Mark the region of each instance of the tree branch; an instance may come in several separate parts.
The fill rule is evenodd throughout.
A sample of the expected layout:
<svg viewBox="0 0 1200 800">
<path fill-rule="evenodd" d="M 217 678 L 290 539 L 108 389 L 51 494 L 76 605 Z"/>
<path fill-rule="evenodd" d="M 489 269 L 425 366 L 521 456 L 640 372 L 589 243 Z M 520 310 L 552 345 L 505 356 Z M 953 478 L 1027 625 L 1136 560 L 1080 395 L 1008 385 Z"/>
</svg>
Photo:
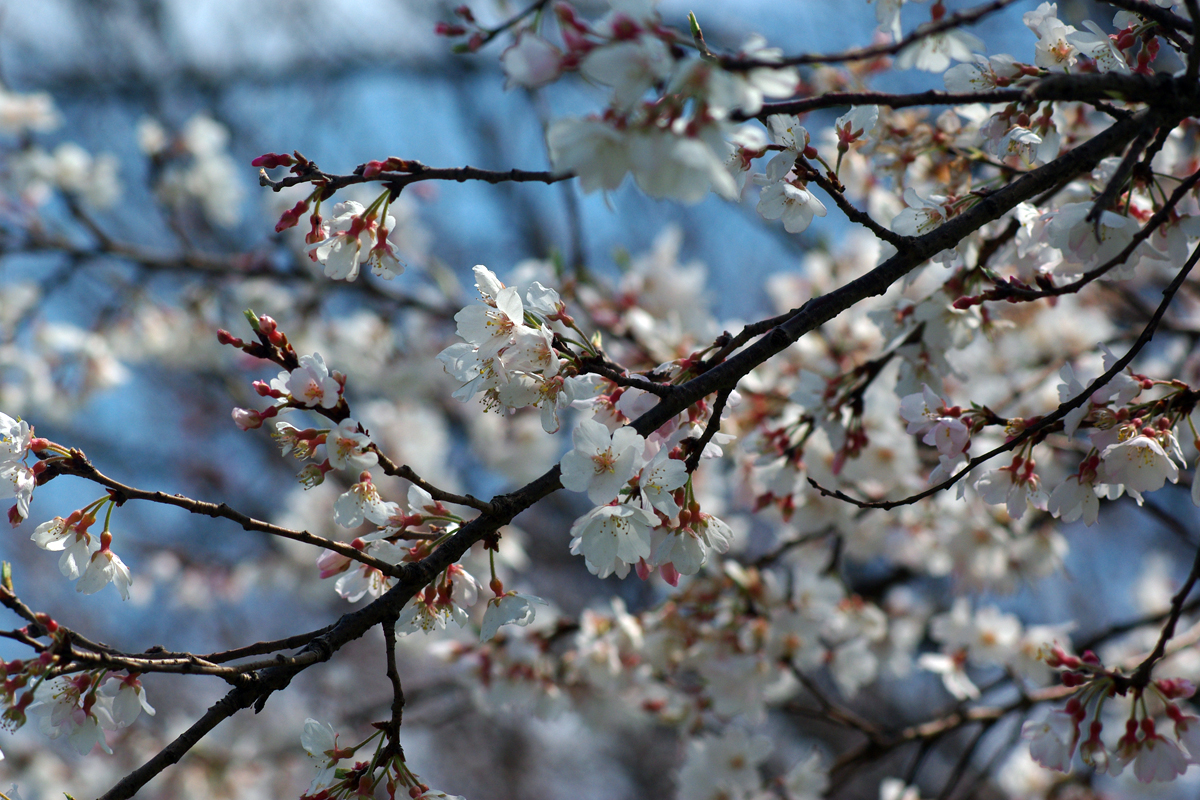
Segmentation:
<svg viewBox="0 0 1200 800">
<path fill-rule="evenodd" d="M 228 519 L 239 524 L 244 530 L 260 532 L 330 550 L 389 575 L 394 575 L 397 570 L 395 566 L 362 552 L 349 544 L 321 537 L 306 531 L 297 531 L 255 519 L 233 509 L 225 503 L 216 504 L 192 499 L 179 494 L 169 495 L 163 492 L 141 490 L 121 483 L 101 473 L 80 450 L 72 450 L 70 459 L 64 459 L 56 464 L 63 474 L 71 474 L 91 481 L 109 489 L 118 506 L 129 500 L 142 500 L 181 508 L 193 514 Z"/>
</svg>

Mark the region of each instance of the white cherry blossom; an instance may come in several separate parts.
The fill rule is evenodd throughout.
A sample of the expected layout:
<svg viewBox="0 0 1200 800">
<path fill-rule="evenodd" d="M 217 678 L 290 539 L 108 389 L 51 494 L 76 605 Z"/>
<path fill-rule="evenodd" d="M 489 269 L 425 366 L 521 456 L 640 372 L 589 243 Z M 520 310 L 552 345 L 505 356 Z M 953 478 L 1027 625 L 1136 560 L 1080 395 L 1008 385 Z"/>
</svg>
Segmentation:
<svg viewBox="0 0 1200 800">
<path fill-rule="evenodd" d="M 315 352 L 311 355 L 302 355 L 299 359 L 300 366 L 290 372 L 281 372 L 277 378 L 271 382 L 272 388 L 290 394 L 295 401 L 311 408 L 315 407 L 330 408 L 336 405 L 340 399 L 341 386 L 331 374 L 322 356 Z"/>
<path fill-rule="evenodd" d="M 572 434 L 574 448 L 563 457 L 561 464 L 561 480 L 564 487 L 573 491 L 586 492 L 593 503 L 602 504 L 614 500 L 625 485 L 641 469 L 645 439 L 630 427 L 623 427 L 612 433 L 602 424 L 592 419 L 585 419 L 578 424 Z"/>
<path fill-rule="evenodd" d="M 563 54 L 561 50 L 540 36 L 528 30 L 522 30 L 513 44 L 503 51 L 500 57 L 501 64 L 507 77 L 506 88 L 510 88 L 515 85 L 527 88 L 536 88 L 552 82 L 561 75 Z"/>
<path fill-rule="evenodd" d="M 670 76 L 675 63 L 666 44 L 657 36 L 647 33 L 634 39 L 606 44 L 590 51 L 580 64 L 581 73 L 589 79 L 601 84 L 613 87 L 612 107 L 620 112 L 628 111 L 654 85 Z"/>
<path fill-rule="evenodd" d="M 128 727 L 144 712 L 152 717 L 156 711 L 148 702 L 145 691 L 140 681 L 134 676 L 117 677 L 113 675 L 98 690 L 98 695 L 108 699 L 109 709 L 113 729 Z"/>
<path fill-rule="evenodd" d="M 1042 721 L 1028 721 L 1023 724 L 1021 731 L 1022 737 L 1030 741 L 1030 752 L 1034 760 L 1044 767 L 1061 772 L 1068 771 L 1079 736 L 1078 724 L 1072 716 L 1062 709 L 1049 712 Z"/>
<path fill-rule="evenodd" d="M 30 538 L 39 547 L 50 552 L 61 552 L 59 563 L 60 572 L 70 580 L 78 580 L 90 562 L 91 556 L 100 548 L 99 537 L 91 534 L 77 521 L 70 523 L 62 517 L 56 517 L 37 526 Z"/>
<path fill-rule="evenodd" d="M 557 119 L 547 129 L 547 141 L 554 170 L 562 173 L 573 172 L 578 176 L 581 191 L 588 194 L 598 189 L 613 190 L 619 186 L 633 165 L 630 138 L 626 131 L 604 120 L 595 118 L 583 119 Z"/>
<path fill-rule="evenodd" d="M 480 635 L 480 642 L 489 641 L 495 636 L 500 626 L 507 624 L 514 624 L 521 627 L 527 626 L 534 620 L 535 614 L 533 604 L 548 605 L 545 601 L 537 597 L 510 591 L 503 595 L 489 600 L 482 624 Z"/>
<path fill-rule="evenodd" d="M 110 548 L 112 534 L 106 531 L 100 535 L 100 548 L 93 552 L 87 565 L 76 585 L 76 591 L 85 594 L 95 594 L 111 582 L 125 601 L 129 598 L 129 588 L 132 582 L 130 571 L 121 559 Z"/>
<path fill-rule="evenodd" d="M 1119 441 L 1106 447 L 1101 453 L 1099 475 L 1102 482 L 1112 484 L 1121 484 L 1135 496 L 1160 489 L 1168 481 L 1176 483 L 1180 471 L 1157 438 L 1136 432 L 1129 426 L 1124 426 L 1121 430 Z"/>
<path fill-rule="evenodd" d="M 373 450 L 369 450 L 372 440 L 365 434 L 358 431 L 359 425 L 353 418 L 346 418 L 327 434 L 325 445 L 329 462 L 333 468 L 357 473 L 361 473 L 378 463 L 378 456 Z"/>
<path fill-rule="evenodd" d="M 584 556 L 589 571 L 603 579 L 614 572 L 623 579 L 628 573 L 630 566 L 651 556 L 651 529 L 657 525 L 657 519 L 639 507 L 626 504 L 598 506 L 574 523 L 569 531 L 572 537 L 570 548 L 571 553 Z"/>
</svg>

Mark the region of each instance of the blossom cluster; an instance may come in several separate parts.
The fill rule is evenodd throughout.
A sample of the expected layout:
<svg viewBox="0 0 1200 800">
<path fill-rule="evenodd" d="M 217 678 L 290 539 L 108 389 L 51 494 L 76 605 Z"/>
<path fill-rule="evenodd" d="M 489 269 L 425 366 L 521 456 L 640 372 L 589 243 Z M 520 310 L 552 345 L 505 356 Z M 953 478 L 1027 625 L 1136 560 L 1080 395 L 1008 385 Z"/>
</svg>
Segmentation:
<svg viewBox="0 0 1200 800">
<path fill-rule="evenodd" d="M 771 114 L 766 101 L 847 89 L 866 92 L 884 57 L 801 70 L 759 38 L 726 55 L 711 52 L 694 17 L 690 40 L 665 26 L 650 3 L 619 2 L 594 21 L 564 2 L 520 16 L 500 63 L 511 85 L 538 89 L 572 72 L 611 90 L 600 114 L 549 122 L 546 137 L 555 180 L 574 175 L 583 191 L 616 190 L 628 174 L 648 196 L 697 203 L 711 192 L 735 200 L 757 185 L 757 214 L 796 234 L 840 209 L 867 229 L 807 252 L 800 267 L 773 276 L 767 290 L 781 315 L 751 337 L 709 311 L 702 265 L 678 263 L 682 233 L 668 230 L 648 253 L 629 258 L 618 280 L 543 262 L 519 264 L 509 286 L 482 264 L 472 271 L 478 296 L 452 316 L 459 341 L 448 346 L 450 313 L 422 312 L 410 329 L 372 311 L 305 332 L 311 345 L 298 354 L 272 318 L 250 314 L 256 343 L 222 331 L 218 340 L 282 370 L 252 386 L 267 407 L 231 412 L 243 432 L 268 427 L 282 455 L 306 462 L 290 511 L 305 522 L 289 535 L 321 548 L 315 571 L 346 602 L 379 601 L 422 561 L 471 535 L 469 510 L 492 516 L 496 506 L 439 488 L 404 462 L 447 460 L 445 441 L 482 440 L 480 459 L 588 498 L 560 542 L 596 577 L 638 575 L 651 602 L 592 604 L 572 612 L 515 588 L 500 548 L 523 537 L 518 525 L 492 530 L 386 614 L 396 632 L 445 637 L 435 647 L 484 707 L 548 713 L 620 708 L 680 733 L 679 796 L 817 798 L 830 787 L 825 754 L 814 752 L 785 767 L 764 731 L 770 709 L 821 713 L 881 744 L 879 730 L 857 716 L 870 691 L 922 680 L 957 703 L 1014 701 L 1005 714 L 1078 690 L 1064 706 L 1022 726 L 1035 763 L 1065 772 L 1077 754 L 1100 775 L 1167 782 L 1200 761 L 1200 721 L 1185 705 L 1194 678 L 1154 678 L 1162 651 L 1131 672 L 1071 652 L 1072 624 L 1028 625 L 1000 593 L 1065 571 L 1068 522 L 1098 523 L 1103 504 L 1185 485 L 1197 459 L 1194 304 L 1181 294 L 1164 343 L 1134 361 L 1162 316 L 1144 308 L 1200 246 L 1200 203 L 1188 188 L 1200 156 L 1191 122 L 1147 136 L 1127 155 L 1093 159 L 1094 169 L 1055 178 L 1054 191 L 1005 208 L 895 281 L 796 339 L 778 321 L 905 254 L 905 245 L 996 202 L 999 192 L 1129 117 L 1134 97 L 1093 104 L 1044 100 L 1048 77 L 1151 75 L 1171 43 L 1154 20 L 1121 10 L 1107 30 L 1092 20 L 1069 26 L 1050 2 L 1022 15 L 1032 60 L 982 52 L 983 42 L 960 28 L 919 27 L 912 43 L 890 49 L 894 67 L 940 72 L 950 93 L 1030 89 L 1009 102 L 952 105 L 933 116 L 898 103 L 856 104 L 829 126 L 817 115 Z M 322 218 L 339 185 L 300 156 L 270 154 L 254 160 L 263 170 L 285 167 L 313 189 L 280 217 L 276 232 L 308 222 L 303 255 L 333 280 L 354 280 L 364 264 L 382 279 L 401 274 L 393 182 L 372 202 L 343 201 Z M 86 753 L 150 708 L 136 675 L 48 670 L 62 640 L 39 651 L 41 661 L 4 664 L 7 720 L 36 717 L 43 732 Z M 159 199 L 177 212 L 198 201 L 209 223 L 231 226 L 238 206 L 223 127 L 197 116 L 175 140 L 153 122 L 140 127 L 142 147 L 161 169 Z M 391 732 L 346 745 L 328 724 L 307 720 L 301 742 L 318 766 L 308 797 L 386 792 L 438 798 L 406 765 Z M 131 572 L 112 549 L 111 514 L 126 498 L 114 488 L 101 499 L 37 525 L 31 538 L 86 595 L 111 583 L 128 598 Z M 12 175 L 30 196 L 56 188 L 97 207 L 116 189 L 114 169 L 65 143 L 50 154 L 23 146 Z M 73 452 L 36 438 L 29 424 L 0 414 L 0 471 L 12 484 L 14 525 L 25 519 L 38 476 L 67 463 Z M 647 413 L 687 392 L 692 380 L 751 352 L 750 340 L 771 329 L 778 352 L 649 430 Z M 0 92 L 0 133 L 47 129 L 56 115 L 42 98 Z M 881 32 L 899 42 L 901 0 L 875 0 Z M 358 371 L 383 400 L 350 403 L 347 375 Z M 1150 324 L 1140 335 L 1102 296 L 1108 289 Z M 508 28 L 484 29 L 459 8 L 471 50 Z M 879 786 L 883 800 L 918 797 L 917 787 L 889 778 Z M 368 183 L 405 161 L 367 162 L 352 179 Z M 451 396 L 497 414 L 472 415 L 473 405 L 441 405 L 445 373 L 457 384 Z M 1183 614 L 1184 595 L 1167 598 L 1170 634 Z M 75 335 L 71 348 L 106 363 L 90 340 Z M 419 442 L 399 459 L 387 436 Z M 320 419 L 307 427 L 282 421 L 284 413 Z M 496 430 L 523 444 L 503 455 Z M 930 25 L 946 19 L 942 2 L 932 3 Z M 1118 714 L 1125 735 L 1104 738 Z M 1191 476 L 1191 501 L 1200 507 L 1200 481 Z M 372 759 L 356 755 L 378 737 Z"/>
<path fill-rule="evenodd" d="M 485 407 L 492 410 L 513 410 L 530 406 L 538 408 L 544 430 L 550 434 L 559 430 L 559 412 L 589 394 L 589 381 L 578 373 L 578 355 L 572 351 L 568 361 L 561 357 L 559 347 L 566 354 L 569 340 L 588 356 L 594 348 L 583 338 L 572 341 L 561 337 L 571 335 L 574 324 L 557 292 L 534 281 L 522 299 L 518 289 L 504 285 L 491 270 L 479 264 L 474 270 L 480 302 L 464 308 L 455 315 L 458 336 L 465 341 L 448 346 L 438 356 L 449 374 L 463 385 L 452 394 L 464 403 L 481 393 Z"/>
<path fill-rule="evenodd" d="M 1188 680 L 1159 678 L 1145 686 L 1133 686 L 1130 712 L 1123 725 L 1124 732 L 1114 746 L 1105 743 L 1102 735 L 1106 721 L 1112 721 L 1116 715 L 1104 713 L 1106 702 L 1114 695 L 1122 675 L 1104 667 L 1099 658 L 1089 650 L 1079 657 L 1068 654 L 1059 647 L 1046 652 L 1046 663 L 1061 670 L 1064 686 L 1083 686 L 1062 708 L 1050 711 L 1040 720 L 1025 722 L 1021 735 L 1030 741 L 1031 756 L 1041 765 L 1060 772 L 1069 772 L 1076 751 L 1086 765 L 1115 777 L 1132 765 L 1132 772 L 1139 781 L 1147 783 L 1172 781 L 1185 773 L 1191 764 L 1200 763 L 1200 717 L 1186 712 L 1179 704 L 1194 695 L 1195 688 Z M 1172 737 L 1159 733 L 1156 719 L 1171 727 Z M 1086 726 L 1087 738 L 1082 735 Z"/>
<path fill-rule="evenodd" d="M 113 753 L 103 732 L 121 730 L 133 724 L 143 712 L 152 716 L 155 712 L 136 673 L 116 674 L 103 670 L 87 671 L 69 675 L 53 675 L 51 671 L 57 659 L 50 651 L 44 651 L 36 659 L 28 660 L 0 661 L 0 673 L 5 679 L 0 690 L 0 704 L 4 705 L 3 722 L 8 729 L 16 729 L 33 720 L 42 734 L 51 739 L 63 738 L 79 755 L 88 755 L 96 746 L 108 753 Z M 63 631 L 47 616 L 43 622 L 52 634 Z"/>
</svg>

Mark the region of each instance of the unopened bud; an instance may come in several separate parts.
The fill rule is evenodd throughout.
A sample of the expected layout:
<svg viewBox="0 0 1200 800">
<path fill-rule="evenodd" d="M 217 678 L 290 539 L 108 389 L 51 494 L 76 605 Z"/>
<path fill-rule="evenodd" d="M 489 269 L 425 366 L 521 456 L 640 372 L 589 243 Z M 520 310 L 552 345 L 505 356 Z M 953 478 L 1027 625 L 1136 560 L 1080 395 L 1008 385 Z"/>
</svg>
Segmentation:
<svg viewBox="0 0 1200 800">
<path fill-rule="evenodd" d="M 224 329 L 218 329 L 217 334 L 218 342 L 223 345 L 231 345 L 236 347 L 240 347 L 244 346 L 245 342 L 228 331 Z"/>
<path fill-rule="evenodd" d="M 300 201 L 292 208 L 284 212 L 274 228 L 277 233 L 297 225 L 301 216 L 307 211 L 308 205 L 307 201 Z"/>
<path fill-rule="evenodd" d="M 239 428 L 244 431 L 261 427 L 263 422 L 263 416 L 256 410 L 235 407 L 231 413 L 232 419 Z"/>
<path fill-rule="evenodd" d="M 251 162 L 252 166 L 267 169 L 271 169 L 283 166 L 292 166 L 295 162 L 291 155 L 271 153 L 268 153 L 256 158 Z"/>
</svg>

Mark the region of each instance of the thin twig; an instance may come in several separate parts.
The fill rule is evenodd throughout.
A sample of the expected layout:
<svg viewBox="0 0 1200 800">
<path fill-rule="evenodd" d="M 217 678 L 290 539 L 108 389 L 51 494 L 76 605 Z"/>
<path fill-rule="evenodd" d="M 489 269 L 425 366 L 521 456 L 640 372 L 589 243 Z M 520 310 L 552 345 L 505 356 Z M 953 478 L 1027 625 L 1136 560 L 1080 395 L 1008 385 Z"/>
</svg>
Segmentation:
<svg viewBox="0 0 1200 800">
<path fill-rule="evenodd" d="M 340 542 L 303 531 L 294 530 L 255 519 L 232 508 L 226 503 L 215 504 L 190 498 L 177 494 L 171 495 L 163 492 L 142 490 L 121 483 L 100 472 L 80 450 L 71 450 L 71 459 L 65 459 L 58 464 L 63 474 L 72 474 L 103 486 L 111 491 L 118 505 L 130 500 L 142 500 L 181 508 L 191 513 L 216 518 L 225 518 L 237 523 L 245 530 L 260 532 L 330 550 L 391 576 L 397 574 L 397 567 L 367 554 L 346 543 Z"/>
<path fill-rule="evenodd" d="M 485 513 L 491 511 L 491 505 L 487 502 L 469 495 L 460 495 L 444 491 L 423 479 L 410 467 L 404 464 L 397 464 L 385 455 L 376 445 L 372 443 L 371 448 L 377 455 L 380 467 L 387 475 L 404 479 L 416 485 L 428 493 L 435 501 L 444 502 L 470 507 Z"/>
<path fill-rule="evenodd" d="M 265 172 L 260 172 L 259 183 L 277 192 L 289 186 L 314 183 L 324 186 L 327 196 L 344 187 L 364 183 L 382 183 L 396 191 L 413 183 L 430 180 L 438 180 L 458 182 L 479 181 L 494 184 L 509 182 L 531 182 L 552 184 L 573 178 L 574 174 L 569 172 L 529 171 L 517 169 L 502 171 L 486 170 L 469 166 L 450 168 L 431 168 L 418 161 L 406 161 L 407 170 L 403 172 L 381 172 L 369 178 L 363 177 L 361 166 L 355 173 L 348 175 L 338 175 L 328 174 L 314 168 L 299 175 L 288 176 L 277 181 L 268 177 Z"/>
<path fill-rule="evenodd" d="M 1015 2 L 1015 0 L 996 0 L 967 11 L 951 14 L 940 20 L 919 26 L 916 30 L 894 43 L 877 45 L 845 51 L 841 53 L 818 55 L 800 55 L 773 61 L 731 57 L 719 57 L 718 61 L 723 68 L 732 72 L 814 64 L 825 64 L 867 60 L 895 54 L 919 41 L 946 31 L 972 24 L 993 13 Z"/>
<path fill-rule="evenodd" d="M 1174 637 L 1177 624 L 1183 612 L 1184 604 L 1200 577 L 1200 548 L 1197 549 L 1191 570 L 1184 584 L 1172 598 L 1170 612 L 1153 650 L 1137 668 L 1128 680 L 1130 686 L 1142 690 L 1149 684 L 1154 665 L 1164 657 L 1169 642 Z"/>
<path fill-rule="evenodd" d="M 898 249 L 906 246 L 910 240 L 910 237 L 896 233 L 878 223 L 866 212 L 860 210 L 848 201 L 842 192 L 833 181 L 811 166 L 803 156 L 799 156 L 797 160 L 806 168 L 807 173 L 804 177 L 816 183 L 833 199 L 835 203 L 848 219 L 867 228 L 878 238 L 891 244 Z"/>
<path fill-rule="evenodd" d="M 717 393 L 711 412 L 711 416 L 700 438 L 693 444 L 691 452 L 686 461 L 686 469 L 689 474 L 694 472 L 698 467 L 704 451 L 708 444 L 721 427 L 721 418 L 732 389 L 726 389 Z"/>
</svg>

